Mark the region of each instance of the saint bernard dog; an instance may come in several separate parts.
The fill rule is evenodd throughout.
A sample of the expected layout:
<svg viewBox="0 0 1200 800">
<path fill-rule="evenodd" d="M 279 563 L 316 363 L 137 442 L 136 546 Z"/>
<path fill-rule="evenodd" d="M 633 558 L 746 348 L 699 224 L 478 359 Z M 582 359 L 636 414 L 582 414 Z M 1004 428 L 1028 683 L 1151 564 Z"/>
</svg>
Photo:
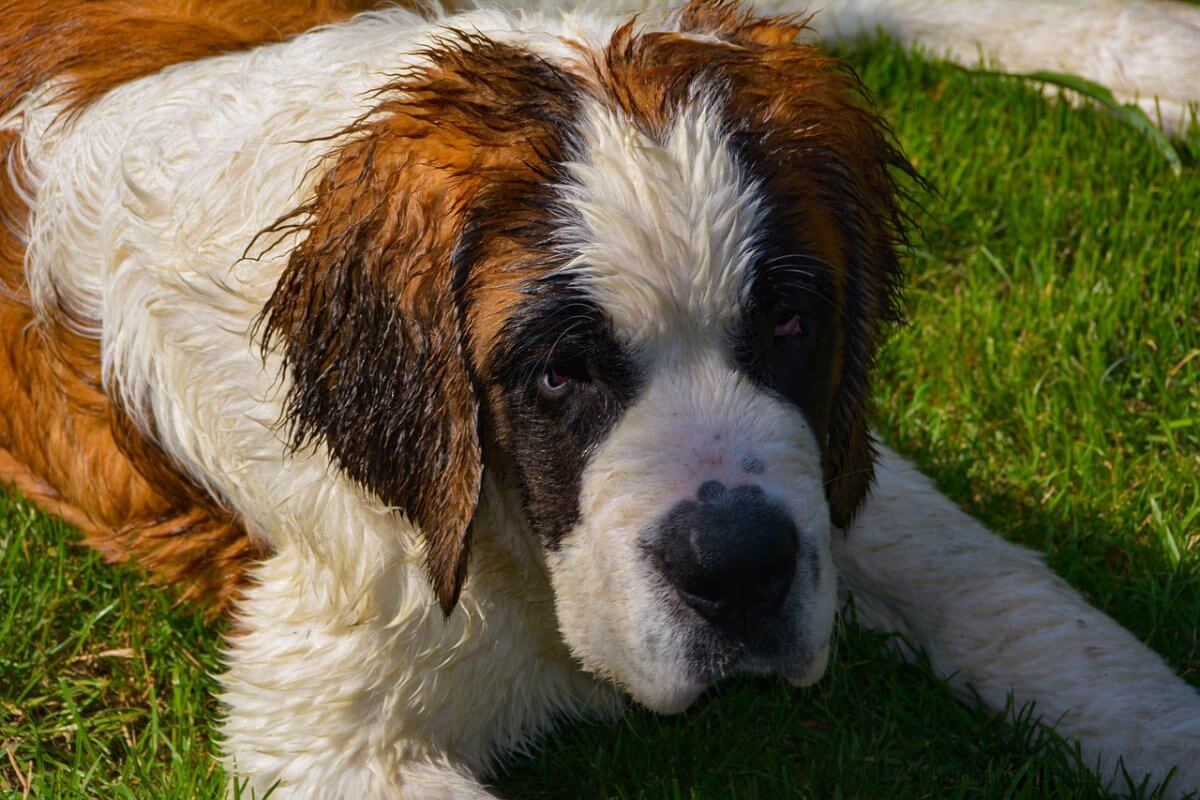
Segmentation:
<svg viewBox="0 0 1200 800">
<path fill-rule="evenodd" d="M 870 434 L 872 359 L 900 311 L 905 192 L 920 183 L 851 71 L 812 41 L 882 29 L 965 61 L 987 54 L 1016 69 L 1066 69 L 1106 82 L 1177 130 L 1200 93 L 1200 9 L 1161 3 L 836 1 L 807 20 L 726 0 L 694 0 L 676 9 L 483 8 L 452 13 L 359 3 L 264 0 L 9 0 L 0 11 L 0 478 L 74 525 L 109 558 L 135 560 L 183 595 L 234 614 L 222 684 L 222 749 L 230 780 L 276 800 L 483 798 L 489 768 L 567 716 L 617 712 L 627 698 L 664 713 L 681 711 L 724 675 L 772 672 L 801 687 L 822 677 L 838 607 L 852 596 L 859 622 L 897 635 L 957 688 L 996 710 L 1032 702 L 1102 776 L 1167 777 L 1176 796 L 1200 787 L 1200 697 L 1163 662 L 1024 550 L 991 535 Z"/>
</svg>

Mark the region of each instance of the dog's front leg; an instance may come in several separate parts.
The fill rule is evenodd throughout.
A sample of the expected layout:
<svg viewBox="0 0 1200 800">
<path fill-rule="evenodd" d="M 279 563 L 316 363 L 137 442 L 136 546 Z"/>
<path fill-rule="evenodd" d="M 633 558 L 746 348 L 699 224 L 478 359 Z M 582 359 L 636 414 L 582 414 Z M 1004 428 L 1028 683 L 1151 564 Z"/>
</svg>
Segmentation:
<svg viewBox="0 0 1200 800">
<path fill-rule="evenodd" d="M 471 800 L 491 796 L 477 779 L 509 748 L 524 746 L 561 716 L 600 708 L 612 695 L 576 669 L 559 642 L 548 589 L 524 574 L 511 543 L 497 542 L 497 531 L 479 530 L 476 543 L 479 559 L 452 614 L 445 616 L 433 596 L 411 530 L 386 514 L 365 513 L 338 528 L 329 522 L 322 553 L 280 535 L 276 554 L 256 568 L 254 582 L 238 607 L 236 632 L 230 635 L 222 698 L 227 710 L 222 732 L 226 766 L 232 779 L 245 784 L 242 798 L 270 796 L 274 800 Z M 357 511 L 360 506 L 338 504 L 334 507 Z"/>
<path fill-rule="evenodd" d="M 835 536 L 834 555 L 846 589 L 854 596 L 858 620 L 872 628 L 897 633 L 927 655 L 934 669 L 962 693 L 976 692 L 988 709 L 1002 711 L 1011 692 L 1015 709 L 1033 701 L 1037 715 L 1064 735 L 1078 740 L 1087 765 L 1107 776 L 1118 775 L 1118 758 L 1135 780 L 1147 775 L 1159 781 L 1177 767 L 1169 792 L 1172 796 L 1200 789 L 1200 695 L 1173 672 L 1164 661 L 1049 570 L 1037 554 L 996 537 L 951 502 L 908 462 L 885 448 L 878 470 L 878 485 L 850 531 Z"/>
<path fill-rule="evenodd" d="M 486 713 L 469 683 L 461 689 L 461 705 L 445 698 L 447 685 L 468 677 L 477 646 L 462 619 L 445 620 L 415 570 L 402 564 L 374 572 L 364 565 L 343 564 L 344 574 L 335 574 L 326 561 L 298 547 L 286 546 L 257 568 L 254 584 L 239 607 L 237 631 L 230 637 L 222 699 L 227 709 L 222 731 L 232 797 L 270 797 L 276 800 L 460 800 L 491 797 L 470 774 L 483 756 L 479 748 L 487 731 L 472 714 Z M 439 664 L 459 658 L 467 664 Z"/>
</svg>

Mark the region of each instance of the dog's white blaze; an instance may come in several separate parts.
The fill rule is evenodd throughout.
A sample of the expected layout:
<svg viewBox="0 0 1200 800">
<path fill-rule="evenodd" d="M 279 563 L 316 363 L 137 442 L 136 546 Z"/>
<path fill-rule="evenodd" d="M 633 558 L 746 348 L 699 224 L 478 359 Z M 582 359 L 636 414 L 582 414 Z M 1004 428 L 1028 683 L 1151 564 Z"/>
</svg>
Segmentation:
<svg viewBox="0 0 1200 800">
<path fill-rule="evenodd" d="M 619 112 L 592 104 L 583 115 L 581 159 L 569 165 L 571 181 L 562 191 L 577 217 L 566 224 L 563 234 L 576 256 L 565 268 L 583 278 L 624 339 L 663 344 L 704 331 L 729 331 L 748 287 L 747 275 L 754 256 L 762 206 L 756 184 L 748 178 L 733 156 L 720 114 L 713 105 L 699 97 L 678 112 L 662 142 L 657 142 Z"/>
</svg>

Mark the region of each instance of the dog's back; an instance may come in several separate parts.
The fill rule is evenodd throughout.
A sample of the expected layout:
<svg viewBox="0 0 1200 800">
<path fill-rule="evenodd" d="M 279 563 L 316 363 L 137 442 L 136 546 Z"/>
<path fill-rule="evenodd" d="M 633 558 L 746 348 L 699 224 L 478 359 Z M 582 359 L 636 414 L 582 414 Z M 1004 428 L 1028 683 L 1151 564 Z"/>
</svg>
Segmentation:
<svg viewBox="0 0 1200 800">
<path fill-rule="evenodd" d="M 25 271 L 31 176 L 24 173 L 18 106 L 34 91 L 56 95 L 53 114 L 77 115 L 113 88 L 176 64 L 275 42 L 300 31 L 344 18 L 366 2 L 188 2 L 181 0 L 145 3 L 111 2 L 9 3 L 0 26 L 0 153 L 0 278 L 4 288 L 0 305 L 0 480 L 13 483 L 24 495 L 79 527 L 93 546 L 115 561 L 135 557 L 191 597 L 211 601 L 220 609 L 239 583 L 245 560 L 259 554 L 236 521 L 169 464 L 102 392 L 97 320 L 80 308 L 64 314 L 37 314 L 34 308 L 48 298 L 34 298 Z M 74 242 L 84 258 L 99 246 L 96 242 Z M 110 144 L 137 131 L 110 131 Z"/>
</svg>

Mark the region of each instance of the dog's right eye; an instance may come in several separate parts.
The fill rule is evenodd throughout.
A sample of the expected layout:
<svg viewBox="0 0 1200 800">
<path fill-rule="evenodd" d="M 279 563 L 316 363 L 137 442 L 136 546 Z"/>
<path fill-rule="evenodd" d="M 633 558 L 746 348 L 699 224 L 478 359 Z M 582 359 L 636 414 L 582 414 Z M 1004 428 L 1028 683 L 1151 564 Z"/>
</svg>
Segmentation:
<svg viewBox="0 0 1200 800">
<path fill-rule="evenodd" d="M 561 398 L 570 392 L 575 386 L 588 380 L 587 363 L 581 358 L 571 358 L 551 361 L 543 372 L 539 382 L 539 389 L 545 394 L 553 398 Z"/>
</svg>

